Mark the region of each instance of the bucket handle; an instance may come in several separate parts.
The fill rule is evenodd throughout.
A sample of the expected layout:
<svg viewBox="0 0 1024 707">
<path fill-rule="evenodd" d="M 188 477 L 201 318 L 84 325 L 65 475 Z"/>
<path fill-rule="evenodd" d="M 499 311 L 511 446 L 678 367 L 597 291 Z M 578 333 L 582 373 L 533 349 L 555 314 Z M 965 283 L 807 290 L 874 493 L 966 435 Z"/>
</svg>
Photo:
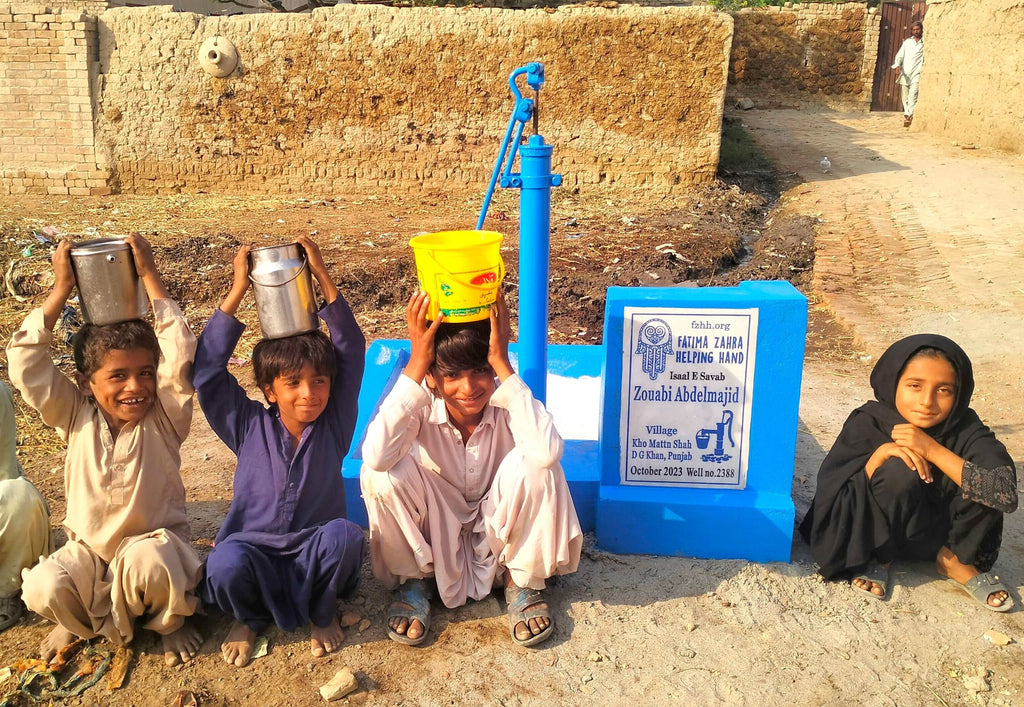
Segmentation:
<svg viewBox="0 0 1024 707">
<path fill-rule="evenodd" d="M 460 286 L 470 289 L 483 290 L 491 289 L 493 288 L 483 287 L 462 280 L 454 273 L 452 273 L 445 268 L 439 267 L 438 269 L 445 272 Z M 504 261 L 499 257 L 499 273 L 497 279 L 499 285 L 505 275 L 505 268 Z M 431 259 L 440 266 L 432 252 L 428 254 Z"/>
<path fill-rule="evenodd" d="M 251 269 L 248 276 L 250 281 L 255 285 L 263 287 L 281 287 L 287 285 L 299 277 L 307 269 L 309 264 L 308 259 L 303 252 L 303 263 L 301 267 L 294 276 L 283 282 L 275 284 L 269 284 L 260 282 L 252 276 Z"/>
</svg>

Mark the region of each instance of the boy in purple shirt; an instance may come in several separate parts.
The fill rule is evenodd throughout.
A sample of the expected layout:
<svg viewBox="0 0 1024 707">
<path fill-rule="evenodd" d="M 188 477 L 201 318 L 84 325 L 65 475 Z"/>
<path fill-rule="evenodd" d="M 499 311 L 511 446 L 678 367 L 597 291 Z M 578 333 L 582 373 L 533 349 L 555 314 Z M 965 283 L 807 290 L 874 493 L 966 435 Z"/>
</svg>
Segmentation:
<svg viewBox="0 0 1024 707">
<path fill-rule="evenodd" d="M 307 237 L 298 238 L 327 303 L 319 313 L 330 329 L 330 339 L 321 331 L 258 343 L 253 352 L 255 380 L 271 407 L 250 399 L 226 367 L 244 327 L 234 316 L 249 284 L 249 246 L 241 246 L 234 260 L 234 283 L 200 337 L 195 360 L 194 383 L 201 406 L 213 430 L 237 455 L 233 499 L 206 566 L 199 592 L 206 606 L 215 606 L 236 619 L 221 647 L 225 661 L 240 667 L 250 662 L 257 633 L 272 622 L 286 632 L 311 623 L 311 653 L 318 658 L 339 648 L 344 637 L 336 615 L 337 596 L 351 593 L 357 585 L 363 554 L 363 531 L 346 519 L 345 499 L 340 468 L 352 440 L 365 355 L 365 340 L 348 305 L 330 277 L 318 247 Z"/>
</svg>

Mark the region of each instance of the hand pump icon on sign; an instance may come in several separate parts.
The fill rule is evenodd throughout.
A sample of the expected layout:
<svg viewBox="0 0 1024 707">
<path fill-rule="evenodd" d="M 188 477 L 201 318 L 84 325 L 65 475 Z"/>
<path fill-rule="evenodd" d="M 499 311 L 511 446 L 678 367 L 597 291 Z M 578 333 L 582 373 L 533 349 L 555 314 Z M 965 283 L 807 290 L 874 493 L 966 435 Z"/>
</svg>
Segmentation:
<svg viewBox="0 0 1024 707">
<path fill-rule="evenodd" d="M 716 423 L 716 428 L 712 429 L 705 428 L 696 433 L 695 440 L 699 449 L 707 449 L 712 434 L 716 435 L 716 443 L 713 453 L 701 455 L 702 462 L 726 462 L 733 456 L 725 453 L 724 446 L 724 440 L 727 434 L 731 448 L 736 446 L 732 435 L 733 412 L 729 410 L 724 410 L 721 422 Z"/>
</svg>

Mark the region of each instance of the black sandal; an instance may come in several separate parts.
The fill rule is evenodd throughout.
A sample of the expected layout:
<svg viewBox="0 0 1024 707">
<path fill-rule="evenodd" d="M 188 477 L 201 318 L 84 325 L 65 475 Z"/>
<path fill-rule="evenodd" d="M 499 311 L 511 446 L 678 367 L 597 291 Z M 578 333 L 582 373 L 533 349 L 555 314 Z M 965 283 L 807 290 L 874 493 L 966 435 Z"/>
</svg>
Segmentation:
<svg viewBox="0 0 1024 707">
<path fill-rule="evenodd" d="M 9 597 L 0 597 L 0 631 L 5 630 L 18 622 L 24 613 L 24 606 L 20 597 L 20 592 L 18 592 Z"/>
</svg>

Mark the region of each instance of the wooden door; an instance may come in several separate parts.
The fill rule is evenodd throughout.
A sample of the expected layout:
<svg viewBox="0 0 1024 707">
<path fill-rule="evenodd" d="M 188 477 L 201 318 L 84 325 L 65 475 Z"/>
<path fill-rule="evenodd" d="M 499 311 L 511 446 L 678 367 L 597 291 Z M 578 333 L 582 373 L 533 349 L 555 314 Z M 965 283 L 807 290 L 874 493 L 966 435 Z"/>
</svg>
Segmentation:
<svg viewBox="0 0 1024 707">
<path fill-rule="evenodd" d="M 896 83 L 896 73 L 891 66 L 904 40 L 910 36 L 910 28 L 913 21 L 923 20 L 927 9 L 926 2 L 900 1 L 894 2 L 883 2 L 880 7 L 881 19 L 878 52 L 874 75 L 871 111 L 902 111 L 900 86 Z M 923 38 L 927 43 L 927 26 Z"/>
</svg>

